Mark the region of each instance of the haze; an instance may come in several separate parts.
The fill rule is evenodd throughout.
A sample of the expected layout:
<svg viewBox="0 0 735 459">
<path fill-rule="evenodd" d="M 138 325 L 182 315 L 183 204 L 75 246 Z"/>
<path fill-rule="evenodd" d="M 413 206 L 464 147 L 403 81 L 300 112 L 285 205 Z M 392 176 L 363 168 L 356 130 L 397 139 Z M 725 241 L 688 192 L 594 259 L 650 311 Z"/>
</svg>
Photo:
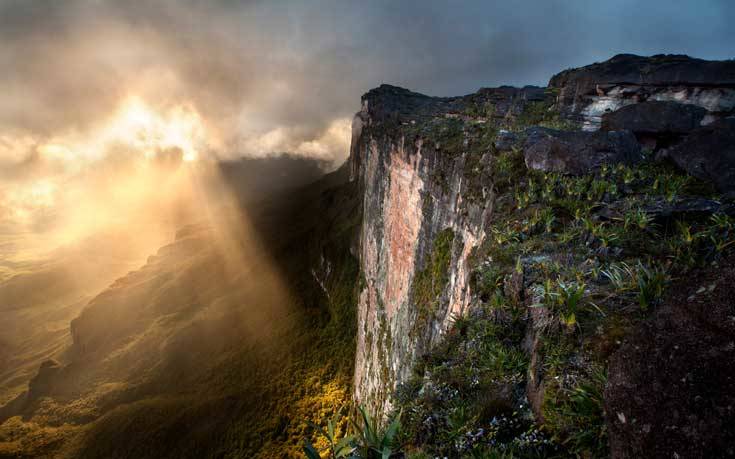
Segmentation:
<svg viewBox="0 0 735 459">
<path fill-rule="evenodd" d="M 352 117 L 359 107 L 361 94 L 385 82 L 433 95 L 460 95 L 493 85 L 545 85 L 549 76 L 565 68 L 601 61 L 621 52 L 647 54 L 675 52 L 713 60 L 735 57 L 735 3 L 727 1 L 677 2 L 665 1 L 598 3 L 583 1 L 404 1 L 328 1 L 308 2 L 163 0 L 151 2 L 0 0 L 0 213 L 0 406 L 19 399 L 44 359 L 72 360 L 70 322 L 86 311 L 79 323 L 113 359 L 151 353 L 171 364 L 195 343 L 212 352 L 230 352 L 242 332 L 253 338 L 248 345 L 291 323 L 295 303 L 304 302 L 271 245 L 297 246 L 291 238 L 300 231 L 314 231 L 316 223 L 289 222 L 283 212 L 307 211 L 279 193 L 339 169 L 349 154 Z M 74 411 L 74 419 L 92 420 L 116 406 L 108 390 L 127 402 L 130 393 L 150 395 L 156 375 L 133 380 L 125 359 L 93 374 L 105 380 L 89 390 L 90 411 Z M 174 305 L 196 310 L 170 330 L 186 330 L 197 321 L 207 321 L 206 331 L 182 345 L 176 332 L 158 335 Z M 131 297 L 143 302 L 152 297 L 166 313 L 143 325 L 130 317 Z M 92 310 L 104 306 L 119 312 L 115 319 L 135 330 L 134 338 L 107 339 L 123 334 Z M 179 292 L 167 304 L 161 292 Z M 171 266 L 199 276 L 186 277 Z M 201 244 L 208 252 L 192 255 Z M 53 429 L 68 422 L 60 416 Z M 69 383 L 69 393 L 82 391 Z M 148 370 L 140 360 L 135 369 Z M 156 360 L 156 371 L 166 366 Z"/>
</svg>

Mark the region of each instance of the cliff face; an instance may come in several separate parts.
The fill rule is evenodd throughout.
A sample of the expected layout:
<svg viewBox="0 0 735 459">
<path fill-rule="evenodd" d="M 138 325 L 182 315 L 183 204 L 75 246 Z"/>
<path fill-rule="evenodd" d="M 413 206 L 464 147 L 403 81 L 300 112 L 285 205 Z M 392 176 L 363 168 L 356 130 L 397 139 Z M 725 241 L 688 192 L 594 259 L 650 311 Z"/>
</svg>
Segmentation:
<svg viewBox="0 0 735 459">
<path fill-rule="evenodd" d="M 493 190 L 491 183 L 483 173 L 490 168 L 485 151 L 495 139 L 484 138 L 474 130 L 507 126 L 521 115 L 529 101 L 545 101 L 543 88 L 509 88 L 487 89 L 462 98 L 431 98 L 399 88 L 384 85 L 363 96 L 361 111 L 354 118 L 350 161 L 352 178 L 358 182 L 363 194 L 363 225 L 361 230 L 359 255 L 364 282 L 359 296 L 357 350 L 355 376 L 355 398 L 376 412 L 387 413 L 391 407 L 391 395 L 396 385 L 408 378 L 415 360 L 441 337 L 455 317 L 465 313 L 470 301 L 468 258 L 472 250 L 484 237 L 485 223 L 490 216 Z"/>
<path fill-rule="evenodd" d="M 569 167 L 569 161 L 600 167 L 590 154 L 631 164 L 640 161 L 640 148 L 634 139 L 648 146 L 633 126 L 588 138 L 584 132 L 564 134 L 557 130 L 599 130 L 604 115 L 625 106 L 650 101 L 695 105 L 707 110 L 672 111 L 675 120 L 661 120 L 673 126 L 683 125 L 678 119 L 685 115 L 687 130 L 731 115 L 735 110 L 735 61 L 709 62 L 681 56 L 641 57 L 621 54 L 606 62 L 563 72 L 550 79 L 549 88 L 495 88 L 456 98 L 433 98 L 384 84 L 362 96 L 362 108 L 354 117 L 350 158 L 350 173 L 362 196 L 363 220 L 359 241 L 360 281 L 354 399 L 375 413 L 389 414 L 395 388 L 410 377 L 415 363 L 446 335 L 455 318 L 464 315 L 482 301 L 472 289 L 472 273 L 480 260 L 474 260 L 475 251 L 485 240 L 494 221 L 493 207 L 509 203 L 496 201 L 512 184 L 512 165 L 506 160 L 513 155 L 526 153 L 525 162 L 529 169 L 543 169 L 534 161 L 534 150 L 542 151 L 546 163 L 562 165 L 549 171 L 580 174 Z M 622 147 L 609 140 L 618 138 L 633 139 Z M 672 134 L 663 129 L 646 135 Z M 542 131 L 526 128 L 542 125 Z M 629 119 L 613 120 L 625 125 Z"/>
</svg>

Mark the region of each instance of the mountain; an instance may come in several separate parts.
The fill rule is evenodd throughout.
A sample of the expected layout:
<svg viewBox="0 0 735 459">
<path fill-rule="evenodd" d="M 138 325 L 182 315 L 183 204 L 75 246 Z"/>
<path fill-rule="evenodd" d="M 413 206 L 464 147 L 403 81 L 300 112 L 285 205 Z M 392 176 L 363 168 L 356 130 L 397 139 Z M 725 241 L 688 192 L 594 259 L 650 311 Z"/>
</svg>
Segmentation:
<svg viewBox="0 0 735 459">
<path fill-rule="evenodd" d="M 545 87 L 486 88 L 462 97 L 431 97 L 386 84 L 367 92 L 353 121 L 350 157 L 340 169 L 317 179 L 319 164 L 246 160 L 221 165 L 222 182 L 211 190 L 200 220 L 180 228 L 175 237 L 135 269 L 91 293 L 65 293 L 68 281 L 29 267 L 30 277 L 4 279 L 0 292 L 26 309 L 53 299 L 30 323 L 46 331 L 24 348 L 43 350 L 17 363 L 18 336 L 0 336 L 0 363 L 10 368 L 0 410 L 0 457 L 119 458 L 242 457 L 300 457 L 305 438 L 324 451 L 329 443 L 309 421 L 324 428 L 334 418 L 336 437 L 344 436 L 356 405 L 364 408 L 378 432 L 396 418 L 401 426 L 391 457 L 730 457 L 735 443 L 733 385 L 732 269 L 735 225 L 734 174 L 735 61 L 705 61 L 678 55 L 618 55 L 607 61 L 559 73 Z M 35 285 L 45 286 L 26 299 L 21 295 Z"/>
<path fill-rule="evenodd" d="M 253 185 L 232 204 L 211 210 L 206 224 L 193 224 L 180 229 L 172 242 L 162 247 L 140 267 L 110 283 L 95 296 L 59 317 L 56 348 L 35 358 L 35 373 L 26 390 L 0 409 L 0 457 L 221 457 L 298 455 L 309 419 L 317 421 L 328 412 L 340 409 L 348 396 L 354 355 L 352 293 L 357 274 L 349 249 L 357 218 L 355 195 L 342 170 L 304 186 L 316 172 L 311 164 L 279 158 L 279 164 L 290 163 L 294 182 L 284 178 L 279 184 L 267 183 L 267 191 Z M 266 161 L 254 160 L 227 164 L 226 187 L 265 168 L 274 167 Z M 54 322 L 37 320 L 36 326 L 48 327 Z M 58 297 L 55 304 L 66 304 L 67 297 Z M 42 285 L 55 285 L 43 278 Z"/>
</svg>

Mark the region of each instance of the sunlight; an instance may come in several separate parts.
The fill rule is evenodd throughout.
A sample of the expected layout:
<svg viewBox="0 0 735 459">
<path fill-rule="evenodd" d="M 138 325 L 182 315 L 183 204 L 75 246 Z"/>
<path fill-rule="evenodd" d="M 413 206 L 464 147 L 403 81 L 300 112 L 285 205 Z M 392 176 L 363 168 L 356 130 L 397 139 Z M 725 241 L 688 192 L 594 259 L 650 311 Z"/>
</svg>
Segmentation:
<svg viewBox="0 0 735 459">
<path fill-rule="evenodd" d="M 121 108 L 106 129 L 103 138 L 130 145 L 143 151 L 146 157 L 151 157 L 162 151 L 173 149 L 180 149 L 183 161 L 192 161 L 198 159 L 200 150 L 206 144 L 206 134 L 203 121 L 199 114 L 191 107 L 185 104 L 176 106 L 163 113 L 156 112 L 139 97 L 134 96 L 129 98 L 122 104 Z"/>
<path fill-rule="evenodd" d="M 206 148 L 213 143 L 212 133 L 207 130 L 203 119 L 194 107 L 187 103 L 183 103 L 164 109 L 156 109 L 137 96 L 131 96 L 121 101 L 117 109 L 108 118 L 103 119 L 89 130 L 84 132 L 72 131 L 52 138 L 38 146 L 38 151 L 44 158 L 62 162 L 72 169 L 78 169 L 88 162 L 104 158 L 111 147 L 124 146 L 133 152 L 142 153 L 143 158 L 154 158 L 160 154 L 178 150 L 183 160 L 189 162 L 198 159 Z"/>
</svg>

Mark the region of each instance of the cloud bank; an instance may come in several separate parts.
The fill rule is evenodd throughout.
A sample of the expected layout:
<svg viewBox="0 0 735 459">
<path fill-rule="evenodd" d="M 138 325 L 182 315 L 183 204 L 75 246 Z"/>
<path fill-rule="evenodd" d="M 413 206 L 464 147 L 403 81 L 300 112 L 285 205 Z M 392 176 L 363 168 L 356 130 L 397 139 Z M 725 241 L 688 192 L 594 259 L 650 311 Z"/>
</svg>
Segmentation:
<svg viewBox="0 0 735 459">
<path fill-rule="evenodd" d="M 643 53 L 678 52 L 708 58 L 729 58 L 735 56 L 735 7 L 729 2 L 617 1 L 591 7 L 586 1 L 490 2 L 403 1 L 341 2 L 197 1 L 113 2 L 94 0 L 5 0 L 0 5 L 0 88 L 0 136 L 43 138 L 74 130 L 83 131 L 116 109 L 121 100 L 134 94 L 160 110 L 181 103 L 192 104 L 220 141 L 220 155 L 245 155 L 292 149 L 322 157 L 344 158 L 347 142 L 334 137 L 350 135 L 344 123 L 358 107 L 359 94 L 385 81 L 432 94 L 451 95 L 471 92 L 480 87 L 501 84 L 543 84 L 558 70 L 607 58 L 619 52 Z"/>
</svg>

